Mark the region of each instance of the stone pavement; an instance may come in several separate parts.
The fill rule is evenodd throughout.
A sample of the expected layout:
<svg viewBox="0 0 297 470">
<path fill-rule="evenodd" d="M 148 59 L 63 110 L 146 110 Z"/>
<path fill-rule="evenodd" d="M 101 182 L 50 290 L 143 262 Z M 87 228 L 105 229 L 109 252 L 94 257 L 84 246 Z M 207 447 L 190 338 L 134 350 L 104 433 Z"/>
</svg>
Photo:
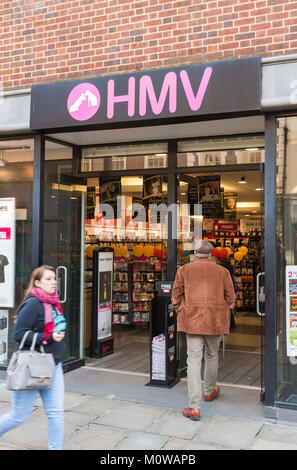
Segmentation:
<svg viewBox="0 0 297 470">
<path fill-rule="evenodd" d="M 183 398 L 186 407 L 186 382 L 181 382 L 171 390 L 157 389 L 145 386 L 146 377 L 127 376 L 118 374 L 107 374 L 99 370 L 93 370 L 83 367 L 65 374 L 66 391 L 65 396 L 65 431 L 64 450 L 71 450 L 175 450 L 212 450 L 235 449 L 258 450 L 297 450 L 297 424 L 279 423 L 263 418 L 261 410 L 262 405 L 257 403 L 254 409 L 244 407 L 245 395 L 251 392 L 241 389 L 242 409 L 237 405 L 230 406 L 231 390 L 223 386 L 220 398 L 211 403 L 204 403 L 202 407 L 202 419 L 197 422 L 182 417 L 179 400 Z M 47 421 L 39 398 L 28 422 L 0 438 L 0 450 L 43 450 L 47 449 Z M 10 409 L 10 393 L 6 389 L 4 380 L 0 384 L 0 415 Z M 115 380 L 118 387 L 128 381 L 138 394 L 138 399 L 132 394 L 130 399 L 122 397 L 123 391 L 119 388 L 113 395 Z M 142 390 L 145 395 L 141 398 L 138 392 Z M 167 405 L 162 400 L 162 396 L 167 398 Z M 146 402 L 151 395 L 151 405 Z M 80 390 L 83 386 L 90 391 Z"/>
</svg>

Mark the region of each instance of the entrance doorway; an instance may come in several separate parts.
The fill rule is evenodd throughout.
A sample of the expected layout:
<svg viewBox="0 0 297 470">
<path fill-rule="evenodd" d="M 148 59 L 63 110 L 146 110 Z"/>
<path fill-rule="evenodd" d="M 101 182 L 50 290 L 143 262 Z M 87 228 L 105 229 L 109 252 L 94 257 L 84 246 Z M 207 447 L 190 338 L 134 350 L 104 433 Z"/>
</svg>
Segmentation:
<svg viewBox="0 0 297 470">
<path fill-rule="evenodd" d="M 263 373 L 264 304 L 263 291 L 264 241 L 263 237 L 264 207 L 263 172 L 260 165 L 252 170 L 245 168 L 241 170 L 226 165 L 223 170 L 217 172 L 215 168 L 191 169 L 176 175 L 176 192 L 178 204 L 187 206 L 189 211 L 182 219 L 177 246 L 177 267 L 194 260 L 193 241 L 188 235 L 192 231 L 196 215 L 192 211 L 192 204 L 202 203 L 202 235 L 214 244 L 218 252 L 222 249 L 225 257 L 219 255 L 212 258 L 214 262 L 223 264 L 232 274 L 236 292 L 236 303 L 234 311 L 230 312 L 232 320 L 231 334 L 222 338 L 220 349 L 219 383 L 255 388 L 263 392 L 264 386 L 262 381 Z M 159 233 L 138 232 L 141 224 L 134 228 L 136 238 L 128 239 L 115 237 L 113 223 L 107 223 L 103 228 L 87 219 L 86 230 L 86 248 L 87 252 L 86 271 L 86 349 L 90 334 L 88 314 L 91 310 L 92 247 L 112 246 L 115 251 L 113 332 L 114 342 L 114 354 L 100 359 L 86 359 L 86 363 L 95 367 L 148 376 L 150 371 L 149 334 L 149 303 L 155 292 L 156 281 L 167 279 L 167 239 L 159 238 Z M 159 180 L 161 171 L 146 178 L 139 176 L 120 177 L 121 193 L 128 197 L 142 198 L 146 179 Z M 180 370 L 182 375 L 186 365 L 185 339 L 181 333 L 179 340 Z M 216 182 L 219 196 L 217 200 L 210 194 L 202 193 L 202 188 L 213 185 L 213 190 Z M 98 199 L 100 192 L 100 183 L 98 178 L 88 179 L 88 186 L 93 187 Z M 165 176 L 158 181 L 162 187 L 162 197 L 167 198 L 168 185 Z M 158 220 L 154 230 L 160 229 Z M 132 303 L 132 311 L 129 307 L 129 299 Z"/>
<path fill-rule="evenodd" d="M 230 334 L 222 336 L 220 348 L 219 363 L 219 382 L 241 386 L 254 387 L 263 392 L 264 388 L 263 379 L 264 317 L 264 293 L 263 289 L 264 277 L 263 271 L 264 261 L 264 202 L 263 171 L 259 170 L 229 171 L 227 167 L 224 172 L 192 173 L 179 174 L 178 199 L 181 205 L 198 199 L 201 203 L 200 212 L 195 215 L 190 203 L 190 210 L 189 225 L 183 228 L 178 246 L 178 266 L 195 260 L 192 240 L 188 238 L 188 231 L 193 231 L 193 225 L 197 219 L 201 222 L 201 234 L 203 238 L 208 240 L 215 246 L 213 261 L 224 266 L 230 272 L 234 285 L 236 296 L 235 308 L 230 312 Z"/>
</svg>

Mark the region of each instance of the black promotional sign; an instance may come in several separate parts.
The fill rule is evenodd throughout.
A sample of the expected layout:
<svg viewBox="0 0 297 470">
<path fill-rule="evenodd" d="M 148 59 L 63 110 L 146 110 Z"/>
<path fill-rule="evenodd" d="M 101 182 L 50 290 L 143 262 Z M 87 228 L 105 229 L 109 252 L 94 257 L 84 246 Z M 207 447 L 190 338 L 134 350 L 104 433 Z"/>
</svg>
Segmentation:
<svg viewBox="0 0 297 470">
<path fill-rule="evenodd" d="M 32 86 L 30 126 L 32 130 L 83 128 L 88 125 L 90 129 L 110 127 L 116 123 L 122 123 L 126 126 L 133 125 L 134 121 L 147 121 L 174 118 L 192 118 L 196 116 L 223 115 L 261 112 L 261 63 L 259 57 L 253 57 L 164 69 L 152 70 L 134 73 L 92 78 Z"/>
<path fill-rule="evenodd" d="M 173 285 L 173 281 L 166 281 L 164 282 L 158 282 L 158 293 L 152 301 L 151 306 L 150 338 L 151 342 L 150 355 L 150 382 L 145 385 L 172 388 L 179 380 L 177 377 L 177 316 L 171 301 L 171 297 Z"/>
</svg>

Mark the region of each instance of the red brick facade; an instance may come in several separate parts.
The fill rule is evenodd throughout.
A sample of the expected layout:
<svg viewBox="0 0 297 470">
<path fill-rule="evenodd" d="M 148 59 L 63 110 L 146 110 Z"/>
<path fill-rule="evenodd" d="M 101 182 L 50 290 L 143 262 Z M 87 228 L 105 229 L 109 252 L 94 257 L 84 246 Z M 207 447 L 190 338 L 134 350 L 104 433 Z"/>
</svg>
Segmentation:
<svg viewBox="0 0 297 470">
<path fill-rule="evenodd" d="M 119 73 L 248 56 L 270 56 L 297 53 L 297 4 L 295 0 L 109 0 L 0 0 L 0 55 L 2 68 L 1 81 L 5 90 L 26 88 L 37 83 Z"/>
</svg>

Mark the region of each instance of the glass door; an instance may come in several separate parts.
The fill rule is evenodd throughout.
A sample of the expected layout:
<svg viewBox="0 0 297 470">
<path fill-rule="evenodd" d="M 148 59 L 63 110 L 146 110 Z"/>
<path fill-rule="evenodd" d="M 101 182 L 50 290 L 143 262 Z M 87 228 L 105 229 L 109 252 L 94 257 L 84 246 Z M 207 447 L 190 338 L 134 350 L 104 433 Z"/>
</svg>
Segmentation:
<svg viewBox="0 0 297 470">
<path fill-rule="evenodd" d="M 44 237 L 44 244 L 43 263 L 55 267 L 57 275 L 57 289 L 63 312 L 68 322 L 67 333 L 67 349 L 63 359 L 64 364 L 79 360 L 83 357 L 83 348 L 82 341 L 83 333 L 84 291 L 82 285 L 84 277 L 84 266 L 83 262 L 84 246 L 84 208 L 86 187 L 82 184 L 83 180 L 72 176 L 72 148 L 54 144 L 46 145 L 45 180 Z"/>
<path fill-rule="evenodd" d="M 220 371 L 219 380 L 223 383 L 249 386 L 260 391 L 262 400 L 264 396 L 264 366 L 265 304 L 264 241 L 264 177 L 262 165 L 258 169 L 235 171 L 214 171 L 206 173 L 192 171 L 178 174 L 177 200 L 179 207 L 179 239 L 177 245 L 177 267 L 195 260 L 194 247 L 194 240 L 201 237 L 210 241 L 216 249 L 211 260 L 228 268 L 233 280 L 236 297 L 235 308 L 230 311 L 230 333 L 222 339 L 220 359 Z M 185 367 L 186 348 L 182 341 L 179 351 L 181 362 Z M 243 366 L 236 369 L 236 364 Z"/>
<path fill-rule="evenodd" d="M 261 172 L 261 184 L 258 189 L 260 196 L 260 210 L 261 232 L 259 258 L 258 272 L 256 278 L 256 311 L 259 316 L 261 321 L 260 325 L 261 325 L 261 381 L 260 399 L 263 403 L 265 399 L 265 383 L 264 379 L 265 375 L 264 373 L 265 359 L 265 252 L 264 248 L 265 244 L 265 233 L 264 228 L 265 224 L 264 217 L 265 213 L 264 200 L 264 172 Z"/>
</svg>

